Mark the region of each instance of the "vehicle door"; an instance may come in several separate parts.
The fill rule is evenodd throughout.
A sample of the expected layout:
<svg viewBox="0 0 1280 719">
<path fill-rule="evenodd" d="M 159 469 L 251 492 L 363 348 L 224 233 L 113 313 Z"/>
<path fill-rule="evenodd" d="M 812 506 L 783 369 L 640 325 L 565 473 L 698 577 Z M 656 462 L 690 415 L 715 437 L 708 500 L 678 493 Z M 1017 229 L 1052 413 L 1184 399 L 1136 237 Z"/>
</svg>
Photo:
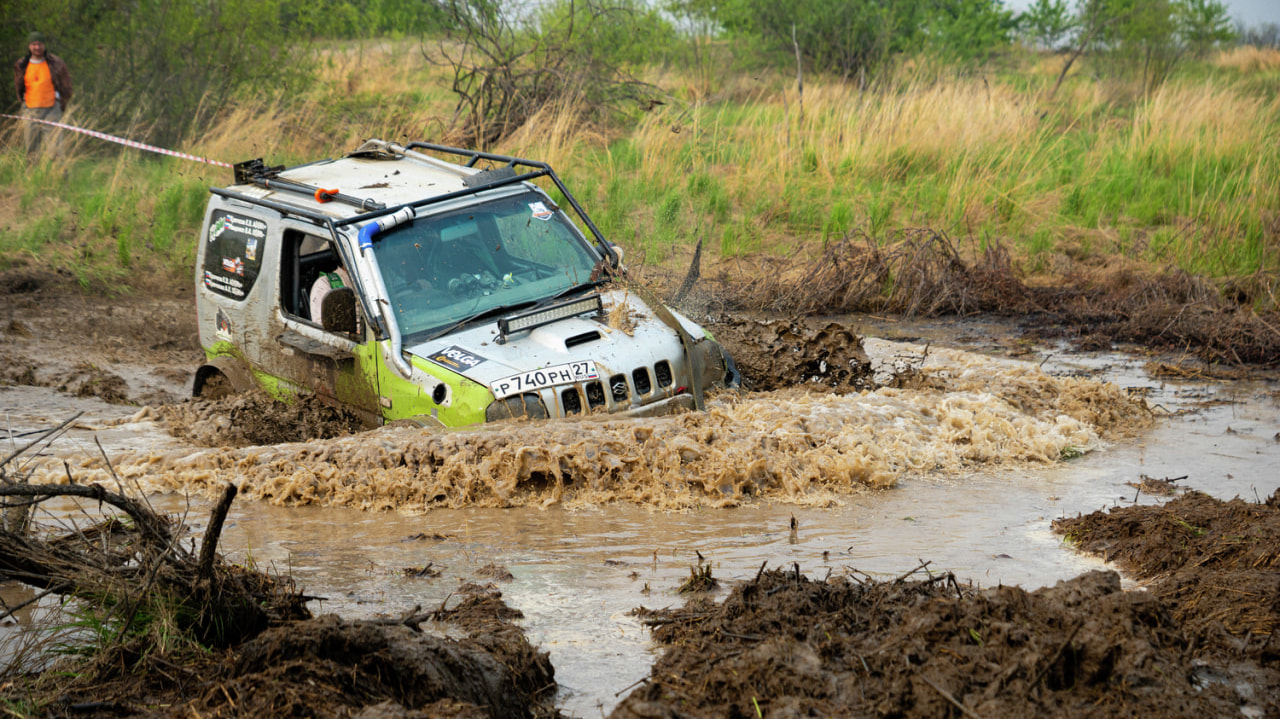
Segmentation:
<svg viewBox="0 0 1280 719">
<path fill-rule="evenodd" d="M 350 268 L 346 268 L 327 230 L 304 223 L 286 221 L 281 223 L 280 259 L 277 272 L 275 305 L 270 313 L 267 336 L 257 361 L 259 367 L 282 383 L 284 389 L 300 389 L 313 392 L 322 398 L 359 414 L 366 425 L 377 426 L 380 421 L 375 355 L 376 345 L 370 334 L 369 324 L 360 312 L 357 301 L 354 331 L 325 330 L 320 311 L 327 293 L 342 291 L 354 293 L 350 279 Z"/>
</svg>

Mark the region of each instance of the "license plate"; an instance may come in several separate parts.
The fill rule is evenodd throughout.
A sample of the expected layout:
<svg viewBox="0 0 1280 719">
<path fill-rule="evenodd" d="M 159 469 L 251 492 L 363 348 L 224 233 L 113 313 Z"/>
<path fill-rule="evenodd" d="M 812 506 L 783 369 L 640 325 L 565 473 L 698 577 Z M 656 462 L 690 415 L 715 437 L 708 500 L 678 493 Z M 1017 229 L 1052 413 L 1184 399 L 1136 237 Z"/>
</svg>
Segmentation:
<svg viewBox="0 0 1280 719">
<path fill-rule="evenodd" d="M 496 398 L 501 399 L 509 396 L 560 385 L 576 383 L 599 378 L 598 370 L 595 361 L 578 361 L 525 372 L 502 378 L 491 382 L 490 386 Z"/>
</svg>

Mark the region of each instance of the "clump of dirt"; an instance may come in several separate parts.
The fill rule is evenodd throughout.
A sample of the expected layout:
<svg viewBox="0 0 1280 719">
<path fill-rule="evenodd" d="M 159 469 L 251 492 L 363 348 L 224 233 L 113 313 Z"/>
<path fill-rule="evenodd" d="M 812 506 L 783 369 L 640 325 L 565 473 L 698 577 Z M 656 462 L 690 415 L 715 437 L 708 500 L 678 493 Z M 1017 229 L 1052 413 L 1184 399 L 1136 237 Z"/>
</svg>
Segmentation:
<svg viewBox="0 0 1280 719">
<path fill-rule="evenodd" d="M 1203 643 L 1215 646 L 1230 644 L 1221 634 L 1219 627 L 1232 634 L 1267 638 L 1263 648 L 1275 659 L 1280 659 L 1280 641 L 1272 641 L 1280 620 L 1280 489 L 1264 503 L 1251 503 L 1237 498 L 1225 502 L 1194 490 L 1157 506 L 1133 505 L 1053 521 L 1053 528 L 1086 552 L 1100 556 L 1147 582 L 1147 591 L 1171 604 L 1174 617 Z"/>
<path fill-rule="evenodd" d="M 489 578 L 499 581 L 513 581 L 514 577 L 509 570 L 504 567 L 490 562 L 476 571 L 476 575 L 480 577 Z"/>
<path fill-rule="evenodd" d="M 610 715 L 615 719 L 664 717 L 847 716 L 941 717 L 1224 716 L 1237 714 L 1251 699 L 1231 682 L 1205 681 L 1206 666 L 1192 658 L 1192 646 L 1162 600 L 1143 593 L 1122 591 L 1118 574 L 1098 571 L 1031 592 L 1013 586 L 981 590 L 958 582 L 949 574 L 881 582 L 854 573 L 815 582 L 797 572 L 773 570 L 738 586 L 722 604 L 698 598 L 675 610 L 637 610 L 666 649 L 643 686 L 632 692 Z M 1221 661 L 1207 668 L 1229 671 Z"/>
<path fill-rule="evenodd" d="M 13 357 L 7 353 L 0 353 L 0 385 L 42 386 L 36 374 L 36 365 L 23 359 Z"/>
<path fill-rule="evenodd" d="M 58 389 L 80 397 L 97 397 L 109 403 L 118 404 L 129 403 L 128 392 L 129 386 L 123 378 L 89 363 L 80 363 L 71 371 L 64 374 L 55 381 Z"/>
<path fill-rule="evenodd" d="M 708 322 L 708 327 L 733 358 L 743 376 L 743 389 L 765 391 L 793 387 L 840 392 L 849 392 L 873 388 L 875 384 L 871 364 L 863 350 L 862 338 L 846 325 L 834 322 L 819 323 L 803 319 L 785 320 L 759 320 L 723 315 Z"/>
<path fill-rule="evenodd" d="M 81 362 L 66 370 L 41 373 L 37 364 L 23 357 L 16 357 L 8 353 L 0 353 L 0 385 L 7 384 L 38 387 L 51 387 L 78 397 L 95 397 L 112 404 L 128 404 L 133 402 L 129 396 L 129 384 L 119 375 L 87 362 Z"/>
<path fill-rule="evenodd" d="M 24 472 L 0 461 L 0 573 L 37 589 L 73 598 L 64 604 L 71 618 L 54 616 L 51 621 L 72 623 L 45 644 L 48 655 L 9 662 L 0 677 L 0 703 L 24 708 L 23 715 L 109 717 L 117 716 L 506 717 L 556 717 L 554 671 L 547 654 L 532 646 L 514 621 L 523 615 L 505 605 L 497 588 L 470 584 L 459 587 L 457 606 L 392 619 L 347 621 L 332 615 L 313 620 L 293 582 L 221 560 L 215 548 L 236 489 L 229 484 L 212 514 L 198 553 L 194 539 L 177 535 L 186 526 L 153 512 L 148 505 L 90 484 L 26 485 Z M 45 515 L 41 503 L 53 497 L 80 503 L 84 514 L 107 508 L 102 522 L 68 529 L 62 514 Z M 443 631 L 424 631 L 427 621 L 448 625 Z"/>
<path fill-rule="evenodd" d="M 21 269 L 0 273 L 0 295 L 24 295 L 38 292 L 47 285 L 60 283 L 61 278 L 51 273 Z"/>
<path fill-rule="evenodd" d="M 96 717 L 133 716 L 280 716 L 398 718 L 452 717 L 456 719 L 560 717 L 553 704 L 557 686 L 548 654 L 537 650 L 513 621 L 523 616 L 503 603 L 500 593 L 469 585 L 460 590 L 466 596 L 459 606 L 398 619 L 347 621 L 333 614 L 274 626 L 231 649 L 210 652 L 152 653 L 138 657 L 132 672 L 125 668 L 117 651 L 98 657 L 94 674 L 68 674 L 69 665 L 55 665 L 42 674 L 8 677 L 0 696 L 17 701 L 39 701 L 51 714 Z M 430 621 L 463 633 L 460 639 L 420 626 Z"/>
<path fill-rule="evenodd" d="M 198 445 L 211 447 L 228 446 L 240 447 L 270 445 L 340 437 L 361 432 L 364 427 L 358 415 L 342 407 L 329 404 L 317 395 L 300 395 L 287 402 L 280 400 L 261 390 L 253 390 L 215 400 L 191 399 L 181 403 L 161 407 L 159 411 L 170 433 Z"/>
<path fill-rule="evenodd" d="M 332 615 L 270 629 L 222 659 L 216 672 L 182 708 L 182 715 L 318 716 L 447 717 L 559 717 L 553 705 L 556 683 L 548 654 L 534 649 L 514 621 L 523 615 L 504 604 L 500 594 L 470 585 L 462 603 L 456 608 L 423 614 L 401 621 L 347 621 Z M 418 624 L 425 621 L 441 622 L 464 632 L 465 640 L 426 633 Z"/>
</svg>

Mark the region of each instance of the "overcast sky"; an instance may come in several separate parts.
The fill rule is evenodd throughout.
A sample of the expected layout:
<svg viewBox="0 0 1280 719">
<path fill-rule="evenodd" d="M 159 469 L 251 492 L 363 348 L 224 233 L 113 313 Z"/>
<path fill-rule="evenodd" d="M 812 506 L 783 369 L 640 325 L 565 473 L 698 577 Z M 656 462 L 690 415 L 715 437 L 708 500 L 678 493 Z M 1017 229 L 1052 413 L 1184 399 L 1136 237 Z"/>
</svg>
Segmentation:
<svg viewBox="0 0 1280 719">
<path fill-rule="evenodd" d="M 1243 20 L 1247 25 L 1256 26 L 1265 23 L 1271 23 L 1280 24 L 1280 0 L 1225 0 L 1233 19 Z M 1005 0 L 1006 6 L 1018 11 L 1024 10 L 1031 5 L 1034 0 Z M 1070 7 L 1075 4 L 1069 2 Z"/>
</svg>

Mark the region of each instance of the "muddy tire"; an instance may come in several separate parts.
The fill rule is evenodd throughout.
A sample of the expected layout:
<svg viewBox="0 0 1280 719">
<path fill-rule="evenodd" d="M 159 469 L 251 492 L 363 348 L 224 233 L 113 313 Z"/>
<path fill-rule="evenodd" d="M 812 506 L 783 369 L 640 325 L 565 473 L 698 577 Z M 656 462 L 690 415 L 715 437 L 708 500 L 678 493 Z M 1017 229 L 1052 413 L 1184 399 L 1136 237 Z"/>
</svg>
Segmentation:
<svg viewBox="0 0 1280 719">
<path fill-rule="evenodd" d="M 234 389 L 229 379 L 223 373 L 214 373 L 206 379 L 198 392 L 196 396 L 203 399 L 212 400 L 216 400 L 224 398 L 234 394 Z"/>
</svg>

